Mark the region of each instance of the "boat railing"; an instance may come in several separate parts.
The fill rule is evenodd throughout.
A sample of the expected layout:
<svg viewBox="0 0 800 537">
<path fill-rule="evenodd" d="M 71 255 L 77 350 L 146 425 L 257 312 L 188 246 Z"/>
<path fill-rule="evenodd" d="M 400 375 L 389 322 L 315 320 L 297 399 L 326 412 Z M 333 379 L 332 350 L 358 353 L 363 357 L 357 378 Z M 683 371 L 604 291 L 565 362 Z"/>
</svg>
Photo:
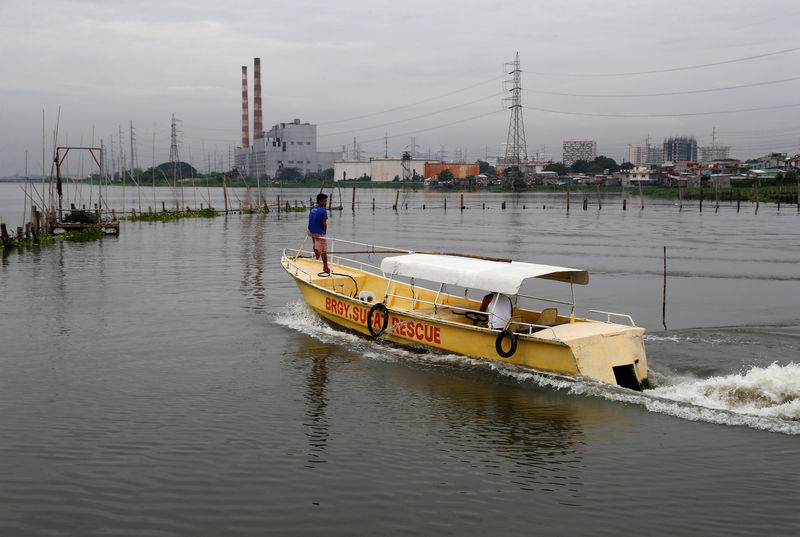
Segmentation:
<svg viewBox="0 0 800 537">
<path fill-rule="evenodd" d="M 379 266 L 374 265 L 367 261 L 345 257 L 345 255 L 360 254 L 369 256 L 373 254 L 377 255 L 393 253 L 413 253 L 412 251 L 354 241 L 327 236 L 325 236 L 329 246 L 327 252 L 329 260 L 332 264 L 337 264 L 344 265 L 343 261 L 352 264 L 354 268 L 358 268 L 362 270 L 366 267 L 376 272 L 377 274 L 384 275 Z M 307 235 L 299 249 L 291 251 L 296 251 L 295 258 L 299 257 L 305 253 L 313 255 L 313 249 L 309 252 L 305 250 L 305 246 L 308 239 Z M 361 250 L 338 252 L 336 250 L 337 244 L 343 244 L 362 248 Z"/>
<path fill-rule="evenodd" d="M 293 262 L 300 254 L 298 250 L 298 254 L 292 257 L 292 256 L 287 255 L 287 249 L 284 249 L 283 256 L 287 261 L 293 268 L 295 272 L 295 275 L 299 275 L 299 273 L 303 273 L 307 278 L 310 283 L 314 277 L 311 274 L 300 268 L 297 264 Z"/>
<path fill-rule="evenodd" d="M 586 316 L 587 320 L 593 313 L 606 315 L 606 323 L 611 323 L 611 317 L 627 319 L 632 327 L 636 327 L 636 325 L 632 318 L 629 314 L 624 314 L 605 311 L 599 310 L 588 310 Z"/>
</svg>

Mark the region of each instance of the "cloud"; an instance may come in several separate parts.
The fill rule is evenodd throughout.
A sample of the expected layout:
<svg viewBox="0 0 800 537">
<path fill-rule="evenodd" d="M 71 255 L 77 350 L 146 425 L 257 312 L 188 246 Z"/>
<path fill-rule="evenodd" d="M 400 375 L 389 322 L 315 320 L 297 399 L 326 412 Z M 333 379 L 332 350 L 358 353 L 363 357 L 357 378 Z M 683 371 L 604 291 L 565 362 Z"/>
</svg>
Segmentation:
<svg viewBox="0 0 800 537">
<path fill-rule="evenodd" d="M 241 65 L 248 65 L 252 96 L 252 58 L 262 58 L 265 127 L 297 117 L 320 125 L 320 146 L 331 149 L 363 139 L 362 154 L 383 154 L 383 135 L 390 136 L 390 152 L 398 154 L 414 135 L 420 147 L 468 147 L 481 156 L 500 154 L 509 122 L 499 95 L 504 65 L 520 51 L 524 88 L 572 93 L 650 93 L 742 84 L 784 77 L 795 70 L 798 52 L 692 71 L 606 78 L 595 75 L 696 65 L 799 46 L 791 31 L 774 31 L 775 20 L 796 20 L 800 7 L 788 0 L 767 0 L 756 5 L 739 0 L 723 4 L 677 0 L 666 5 L 620 0 L 606 2 L 574 1 L 564 3 L 509 1 L 501 5 L 475 2 L 337 2 L 297 1 L 292 3 L 184 1 L 107 2 L 69 1 L 0 2 L 0 48 L 11 53 L 0 57 L 0 148 L 0 176 L 23 171 L 25 150 L 41 151 L 41 116 L 44 109 L 48 134 L 53 131 L 59 106 L 63 114 L 59 132 L 71 139 L 118 138 L 120 127 L 133 121 L 138 142 L 151 146 L 155 135 L 158 161 L 169 157 L 169 122 L 173 113 L 185 123 L 181 136 L 194 145 L 234 146 L 239 142 Z M 755 156 L 767 146 L 777 151 L 798 151 L 798 140 L 790 128 L 796 113 L 783 111 L 681 118 L 606 118 L 567 115 L 526 109 L 524 118 L 530 152 L 543 147 L 547 156 L 558 160 L 563 137 L 594 137 L 600 150 L 618 159 L 627 154 L 627 144 L 687 133 L 707 144 L 715 127 L 717 139 L 734 146 L 734 156 Z M 800 102 L 797 82 L 709 94 L 609 100 L 523 93 L 523 103 L 536 108 L 594 114 L 656 114 L 737 109 Z M 328 128 L 326 122 L 368 116 Z"/>
</svg>

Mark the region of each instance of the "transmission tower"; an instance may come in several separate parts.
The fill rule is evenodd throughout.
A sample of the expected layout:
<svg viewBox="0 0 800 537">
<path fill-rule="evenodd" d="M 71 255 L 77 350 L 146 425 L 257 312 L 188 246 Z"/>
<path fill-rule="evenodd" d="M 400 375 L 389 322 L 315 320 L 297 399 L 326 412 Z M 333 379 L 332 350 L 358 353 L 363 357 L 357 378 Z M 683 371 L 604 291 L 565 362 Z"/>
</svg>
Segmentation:
<svg viewBox="0 0 800 537">
<path fill-rule="evenodd" d="M 172 113 L 171 122 L 171 142 L 169 160 L 172 165 L 173 173 L 173 190 L 177 185 L 180 157 L 179 159 L 178 142 L 178 138 L 177 121 Z M 181 206 L 183 206 L 183 190 L 181 190 Z"/>
<path fill-rule="evenodd" d="M 504 64 L 504 70 L 508 77 L 504 82 L 504 90 L 510 93 L 509 97 L 504 98 L 504 102 L 510 102 L 511 115 L 509 124 L 504 163 L 519 168 L 521 162 L 528 160 L 527 150 L 521 100 L 521 75 L 519 53 L 517 52 L 514 62 Z"/>
</svg>

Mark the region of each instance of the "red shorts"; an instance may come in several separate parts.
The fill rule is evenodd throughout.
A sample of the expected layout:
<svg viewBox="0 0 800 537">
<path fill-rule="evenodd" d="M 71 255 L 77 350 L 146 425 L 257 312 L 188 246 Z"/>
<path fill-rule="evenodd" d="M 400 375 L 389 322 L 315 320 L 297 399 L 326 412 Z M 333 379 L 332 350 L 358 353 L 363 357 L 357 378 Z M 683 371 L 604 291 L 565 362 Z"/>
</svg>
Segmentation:
<svg viewBox="0 0 800 537">
<path fill-rule="evenodd" d="M 327 242 L 324 235 L 316 234 L 309 234 L 313 239 L 313 246 L 314 250 L 321 252 L 327 252 Z"/>
</svg>

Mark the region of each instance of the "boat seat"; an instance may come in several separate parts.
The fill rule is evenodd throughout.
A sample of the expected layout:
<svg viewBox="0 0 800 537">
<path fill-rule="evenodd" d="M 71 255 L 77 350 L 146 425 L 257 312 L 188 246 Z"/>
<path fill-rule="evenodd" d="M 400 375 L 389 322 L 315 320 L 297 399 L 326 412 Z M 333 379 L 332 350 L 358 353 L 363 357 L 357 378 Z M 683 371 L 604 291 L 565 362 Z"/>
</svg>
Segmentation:
<svg viewBox="0 0 800 537">
<path fill-rule="evenodd" d="M 556 324 L 558 315 L 557 308 L 544 308 L 541 312 L 537 321 L 536 324 L 542 325 L 549 326 Z"/>
</svg>

